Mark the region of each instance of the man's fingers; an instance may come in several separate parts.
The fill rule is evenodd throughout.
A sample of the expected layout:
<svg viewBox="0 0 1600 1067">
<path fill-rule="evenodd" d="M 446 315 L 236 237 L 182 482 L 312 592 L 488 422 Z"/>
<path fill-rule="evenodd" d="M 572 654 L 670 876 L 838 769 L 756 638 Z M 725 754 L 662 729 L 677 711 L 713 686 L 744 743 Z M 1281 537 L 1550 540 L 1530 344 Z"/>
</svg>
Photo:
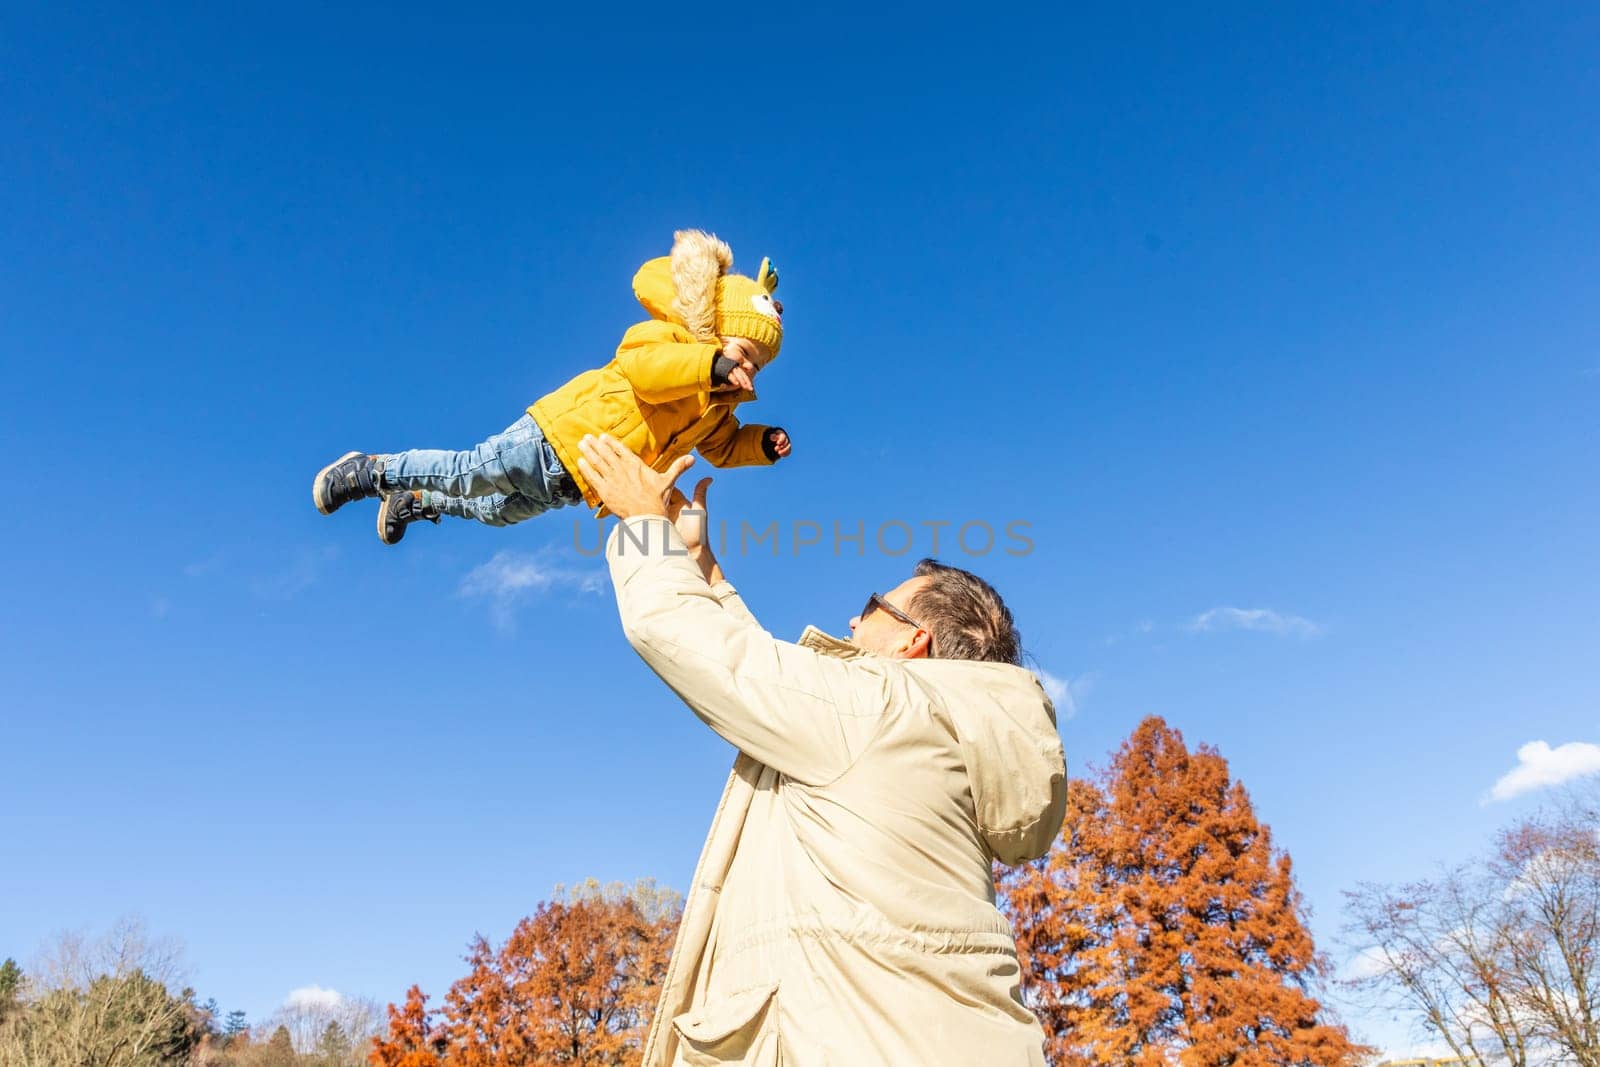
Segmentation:
<svg viewBox="0 0 1600 1067">
<path fill-rule="evenodd" d="M 599 445 L 613 460 L 617 460 L 626 455 L 631 454 L 627 448 L 618 440 L 609 434 L 602 434 L 598 440 Z"/>
<path fill-rule="evenodd" d="M 586 435 L 578 442 L 581 455 L 580 468 L 585 459 L 592 470 L 598 472 L 603 476 L 610 475 L 612 455 L 603 448 L 603 439 Z"/>
<path fill-rule="evenodd" d="M 674 485 L 677 480 L 695 461 L 693 455 L 686 455 L 674 461 L 665 473 L 665 483 L 668 487 Z"/>
<path fill-rule="evenodd" d="M 580 439 L 578 470 L 590 484 L 603 491 L 604 485 L 621 486 L 633 484 L 659 494 L 661 502 L 681 507 L 687 500 L 674 483 L 695 461 L 692 455 L 680 457 L 664 472 L 658 474 L 647 467 L 619 441 L 608 434 L 598 436 L 586 435 Z"/>
<path fill-rule="evenodd" d="M 702 511 L 706 510 L 707 492 L 714 479 L 708 476 L 699 480 L 694 488 L 692 500 L 693 507 Z"/>
</svg>

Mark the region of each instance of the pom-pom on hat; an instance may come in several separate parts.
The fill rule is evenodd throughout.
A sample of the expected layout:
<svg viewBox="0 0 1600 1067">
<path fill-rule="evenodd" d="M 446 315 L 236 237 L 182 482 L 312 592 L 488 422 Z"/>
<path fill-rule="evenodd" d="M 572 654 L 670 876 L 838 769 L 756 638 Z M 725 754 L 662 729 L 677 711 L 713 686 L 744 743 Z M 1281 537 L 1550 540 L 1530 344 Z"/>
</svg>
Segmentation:
<svg viewBox="0 0 1600 1067">
<path fill-rule="evenodd" d="M 697 230 L 676 231 L 671 256 L 647 262 L 634 277 L 635 294 L 653 317 L 679 322 L 699 340 L 713 342 L 728 336 L 744 337 L 767 345 L 775 356 L 782 344 L 782 310 L 772 295 L 779 279 L 769 260 L 764 259 L 755 279 L 729 272 L 734 258 L 729 246 L 712 234 Z"/>
</svg>

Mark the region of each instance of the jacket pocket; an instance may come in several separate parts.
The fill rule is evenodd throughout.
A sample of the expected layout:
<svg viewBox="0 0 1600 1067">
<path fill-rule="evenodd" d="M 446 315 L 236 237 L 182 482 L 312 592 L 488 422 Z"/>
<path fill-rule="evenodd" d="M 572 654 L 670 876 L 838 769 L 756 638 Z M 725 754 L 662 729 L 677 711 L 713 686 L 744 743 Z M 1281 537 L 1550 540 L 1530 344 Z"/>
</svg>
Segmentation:
<svg viewBox="0 0 1600 1067">
<path fill-rule="evenodd" d="M 598 403 L 595 410 L 602 413 L 596 422 L 601 432 L 610 433 L 614 436 L 621 436 L 644 418 L 641 405 L 629 386 L 623 385 L 607 389 L 598 399 Z"/>
<path fill-rule="evenodd" d="M 673 1024 L 679 1036 L 681 1062 L 692 1067 L 712 1067 L 723 1064 L 740 1064 L 749 1067 L 776 1067 L 783 1062 L 779 1054 L 777 1007 L 775 999 L 776 984 L 749 989 L 675 1017 Z"/>
</svg>

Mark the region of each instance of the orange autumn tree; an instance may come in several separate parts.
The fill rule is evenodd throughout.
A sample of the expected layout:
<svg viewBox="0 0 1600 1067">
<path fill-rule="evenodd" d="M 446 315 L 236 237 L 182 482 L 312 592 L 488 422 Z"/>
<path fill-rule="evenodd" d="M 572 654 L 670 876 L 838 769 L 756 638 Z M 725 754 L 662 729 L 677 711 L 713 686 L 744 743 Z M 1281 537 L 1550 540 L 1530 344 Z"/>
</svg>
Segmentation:
<svg viewBox="0 0 1600 1067">
<path fill-rule="evenodd" d="M 389 1034 L 375 1039 L 370 1061 L 376 1067 L 531 1067 L 555 1063 L 580 1067 L 623 1067 L 638 1063 L 654 1000 L 662 982 L 681 907 L 679 895 L 642 881 L 631 890 L 615 885 L 603 888 L 592 880 L 564 895 L 558 887 L 555 901 L 540 903 L 533 915 L 523 919 L 499 948 L 478 936 L 467 954 L 470 972 L 452 985 L 439 1012 L 427 1010 L 427 997 L 414 985 L 402 1007 L 389 1006 Z"/>
<path fill-rule="evenodd" d="M 1001 874 L 999 887 L 1016 933 L 1024 970 L 1024 996 L 1045 1027 L 1049 1059 L 1058 1067 L 1116 1064 L 1139 1067 L 1350 1067 L 1370 1051 L 1354 1044 L 1343 1027 L 1328 1021 L 1315 994 L 1328 966 L 1314 948 L 1287 855 L 1273 849 L 1269 829 L 1257 821 L 1247 794 L 1214 748 L 1187 749 L 1180 733 L 1153 716 L 1142 722 L 1095 781 L 1072 781 L 1066 822 L 1049 856 Z"/>
<path fill-rule="evenodd" d="M 433 1026 L 430 1012 L 426 1009 L 427 996 L 414 984 L 408 991 L 404 1005 L 399 1008 L 388 1004 L 388 1036 L 373 1038 L 374 1048 L 368 1061 L 377 1067 L 440 1067 L 448 1045 L 444 1029 Z"/>
</svg>

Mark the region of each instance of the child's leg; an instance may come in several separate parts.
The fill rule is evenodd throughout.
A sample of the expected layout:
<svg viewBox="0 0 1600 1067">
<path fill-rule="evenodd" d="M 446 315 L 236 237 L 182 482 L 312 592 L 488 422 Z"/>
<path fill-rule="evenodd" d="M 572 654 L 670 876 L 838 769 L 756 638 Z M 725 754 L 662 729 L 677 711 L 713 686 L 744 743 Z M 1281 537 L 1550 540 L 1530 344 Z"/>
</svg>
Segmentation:
<svg viewBox="0 0 1600 1067">
<path fill-rule="evenodd" d="M 567 502 L 575 490 L 532 416 L 525 415 L 501 433 L 494 435 L 469 451 L 415 450 L 378 457 L 382 490 L 425 490 L 451 498 L 507 497 L 524 496 L 547 507 Z"/>
<path fill-rule="evenodd" d="M 380 539 L 387 544 L 396 545 L 404 538 L 407 526 L 419 521 L 438 523 L 441 515 L 472 519 L 493 526 L 504 526 L 523 521 L 561 504 L 551 504 L 520 494 L 508 495 L 502 494 L 473 498 L 453 497 L 427 490 L 398 490 L 386 494 L 377 516 L 377 528 Z"/>
<path fill-rule="evenodd" d="M 505 526 L 521 522 L 561 505 L 544 502 L 522 494 L 496 494 L 471 498 L 447 496 L 436 492 L 424 492 L 423 505 L 439 514 L 474 520 L 492 526 Z"/>
</svg>

